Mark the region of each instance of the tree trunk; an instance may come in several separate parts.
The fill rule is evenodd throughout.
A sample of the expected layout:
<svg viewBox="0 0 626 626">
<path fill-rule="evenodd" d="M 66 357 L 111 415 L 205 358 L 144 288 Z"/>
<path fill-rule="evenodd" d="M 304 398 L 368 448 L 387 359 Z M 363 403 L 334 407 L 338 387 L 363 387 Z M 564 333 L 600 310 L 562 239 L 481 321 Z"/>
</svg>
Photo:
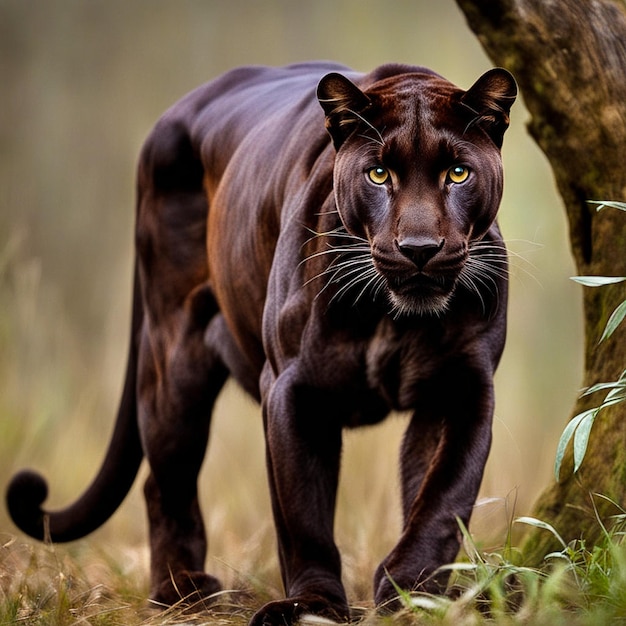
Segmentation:
<svg viewBox="0 0 626 626">
<path fill-rule="evenodd" d="M 567 212 L 573 254 L 579 275 L 626 276 L 626 213 L 611 208 L 598 213 L 588 200 L 626 200 L 626 4 L 620 0 L 456 0 L 492 61 L 513 71 L 530 114 L 529 131 L 548 158 Z M 560 481 L 547 487 L 537 501 L 533 515 L 554 525 L 565 540 L 583 537 L 592 543 L 601 531 L 592 504 L 592 494 L 601 494 L 626 507 L 626 401 L 600 413 L 592 429 L 588 449 L 581 469 L 573 476 L 571 446 L 563 464 Z M 626 365 L 626 321 L 622 324 L 610 339 L 597 345 L 610 313 L 626 298 L 626 282 L 611 286 L 583 289 L 585 336 L 585 361 L 584 386 L 617 380 Z M 524 548 L 530 562 L 538 563 L 553 547 L 549 532 L 532 531 Z M 601 403 L 605 395 L 597 394 L 577 401 L 571 416 Z M 616 511 L 603 499 L 593 498 L 602 519 Z"/>
</svg>

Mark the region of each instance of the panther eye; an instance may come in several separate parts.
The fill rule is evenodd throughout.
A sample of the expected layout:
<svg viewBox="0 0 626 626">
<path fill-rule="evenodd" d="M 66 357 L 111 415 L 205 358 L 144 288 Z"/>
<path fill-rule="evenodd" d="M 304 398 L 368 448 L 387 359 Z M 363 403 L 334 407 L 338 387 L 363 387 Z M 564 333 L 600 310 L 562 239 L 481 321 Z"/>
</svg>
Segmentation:
<svg viewBox="0 0 626 626">
<path fill-rule="evenodd" d="M 389 178 L 389 171 L 385 168 L 381 166 L 371 168 L 366 172 L 371 182 L 377 185 L 383 185 Z"/>
<path fill-rule="evenodd" d="M 466 181 L 469 176 L 470 170 L 466 167 L 461 165 L 457 165 L 450 168 L 447 172 L 447 181 L 456 184 L 460 184 Z"/>
</svg>

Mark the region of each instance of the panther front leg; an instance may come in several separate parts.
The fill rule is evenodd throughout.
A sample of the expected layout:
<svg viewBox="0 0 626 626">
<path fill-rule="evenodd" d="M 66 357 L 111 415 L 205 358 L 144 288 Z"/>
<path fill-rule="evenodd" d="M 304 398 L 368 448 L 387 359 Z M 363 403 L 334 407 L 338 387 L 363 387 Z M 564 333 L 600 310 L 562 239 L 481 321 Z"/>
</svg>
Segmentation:
<svg viewBox="0 0 626 626">
<path fill-rule="evenodd" d="M 304 614 L 312 614 L 342 622 L 349 618 L 349 610 L 341 578 L 341 564 L 339 552 L 334 542 L 333 527 L 341 448 L 341 423 L 332 404 L 323 392 L 299 383 L 295 366 L 285 370 L 271 386 L 263 406 L 267 445 L 267 464 L 282 576 L 287 599 L 269 603 L 260 609 L 252 619 L 251 626 L 274 625 L 283 626 L 294 623 Z"/>
<path fill-rule="evenodd" d="M 453 562 L 459 550 L 461 537 L 458 518 L 467 526 L 477 496 L 490 447 L 493 406 L 493 388 L 490 375 L 480 371 L 469 371 L 464 369 L 452 377 L 448 371 L 441 385 L 433 381 L 429 386 L 432 394 L 427 404 L 415 412 L 405 435 L 401 458 L 403 485 L 404 523 L 403 532 L 399 542 L 379 566 L 374 579 L 375 598 L 377 605 L 390 610 L 398 609 L 397 586 L 408 591 L 416 590 L 434 593 L 444 593 L 449 575 L 437 571 L 441 566 Z M 444 390 L 454 381 L 455 393 Z"/>
</svg>

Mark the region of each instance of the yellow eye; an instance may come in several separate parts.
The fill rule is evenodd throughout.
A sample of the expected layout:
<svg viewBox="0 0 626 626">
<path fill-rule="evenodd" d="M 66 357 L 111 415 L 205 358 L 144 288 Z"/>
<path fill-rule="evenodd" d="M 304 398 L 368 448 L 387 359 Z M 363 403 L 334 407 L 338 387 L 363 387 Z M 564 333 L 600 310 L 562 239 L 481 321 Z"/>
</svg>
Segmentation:
<svg viewBox="0 0 626 626">
<path fill-rule="evenodd" d="M 389 178 L 389 172 L 386 168 L 379 166 L 371 168 L 367 172 L 370 181 L 377 185 L 383 185 Z"/>
<path fill-rule="evenodd" d="M 447 173 L 447 180 L 455 184 L 459 184 L 465 182 L 469 176 L 470 170 L 466 167 L 461 165 L 457 165 L 450 168 Z"/>
</svg>

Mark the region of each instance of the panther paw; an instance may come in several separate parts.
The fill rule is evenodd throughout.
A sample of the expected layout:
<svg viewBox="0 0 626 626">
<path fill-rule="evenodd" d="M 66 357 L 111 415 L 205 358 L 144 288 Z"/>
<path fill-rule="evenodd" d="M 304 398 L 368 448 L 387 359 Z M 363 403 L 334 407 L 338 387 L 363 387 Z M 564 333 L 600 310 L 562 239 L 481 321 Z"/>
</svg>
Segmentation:
<svg viewBox="0 0 626 626">
<path fill-rule="evenodd" d="M 271 602 L 262 607 L 250 620 L 249 626 L 283 626 L 299 624 L 303 626 L 323 626 L 337 624 L 344 624 L 350 620 L 350 612 L 348 606 L 343 604 L 335 604 L 320 596 L 310 595 Z"/>
</svg>

